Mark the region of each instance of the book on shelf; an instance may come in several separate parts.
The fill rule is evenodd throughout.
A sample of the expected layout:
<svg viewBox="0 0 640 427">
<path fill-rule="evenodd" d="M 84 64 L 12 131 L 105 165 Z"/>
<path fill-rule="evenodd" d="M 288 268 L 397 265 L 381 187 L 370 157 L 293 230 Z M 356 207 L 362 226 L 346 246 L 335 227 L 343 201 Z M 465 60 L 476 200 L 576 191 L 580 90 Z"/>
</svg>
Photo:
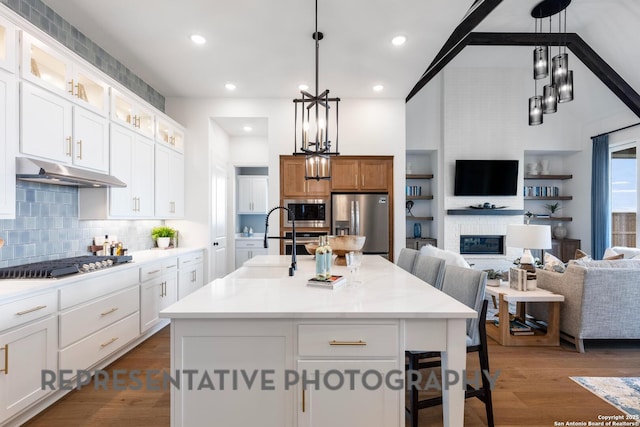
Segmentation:
<svg viewBox="0 0 640 427">
<path fill-rule="evenodd" d="M 530 335 L 534 332 L 532 327 L 518 320 L 510 320 L 510 332 L 515 335 Z M 494 322 L 497 327 L 499 324 L 499 320 L 497 318 Z"/>
<path fill-rule="evenodd" d="M 324 279 L 312 278 L 308 280 L 307 285 L 309 286 L 325 288 L 330 289 L 334 289 L 344 285 L 348 282 L 345 277 L 340 275 L 333 275 L 328 278 Z"/>
<path fill-rule="evenodd" d="M 515 336 L 520 336 L 533 335 L 536 333 L 532 330 L 528 330 L 530 331 L 511 331 L 510 333 Z"/>
</svg>

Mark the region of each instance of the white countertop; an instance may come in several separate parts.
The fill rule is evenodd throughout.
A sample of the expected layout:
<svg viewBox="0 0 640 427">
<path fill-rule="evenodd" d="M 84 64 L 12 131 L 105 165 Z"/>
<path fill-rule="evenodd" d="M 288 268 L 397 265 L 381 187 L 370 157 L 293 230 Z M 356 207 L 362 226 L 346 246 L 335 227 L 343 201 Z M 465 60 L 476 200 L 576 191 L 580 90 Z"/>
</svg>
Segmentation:
<svg viewBox="0 0 640 427">
<path fill-rule="evenodd" d="M 177 248 L 164 250 L 158 249 L 154 249 L 131 252 L 132 262 L 126 263 L 113 267 L 88 273 L 71 274 L 60 278 L 38 279 L 0 279 L 0 304 L 21 296 L 35 292 L 44 291 L 73 283 L 80 280 L 84 280 L 90 277 L 96 277 L 129 268 L 137 268 L 141 264 L 171 257 L 175 257 L 196 251 L 202 250 L 202 248 Z"/>
<path fill-rule="evenodd" d="M 310 287 L 305 284 L 315 273 L 315 263 L 312 256 L 298 256 L 298 269 L 293 277 L 287 276 L 291 256 L 263 255 L 254 257 L 237 270 L 225 277 L 212 282 L 162 311 L 159 316 L 173 318 L 448 318 L 454 317 L 469 318 L 477 316 L 476 312 L 379 256 L 365 256 L 359 273 L 360 285 L 347 284 L 334 290 Z M 333 266 L 332 274 L 349 275 L 345 266 Z"/>
</svg>

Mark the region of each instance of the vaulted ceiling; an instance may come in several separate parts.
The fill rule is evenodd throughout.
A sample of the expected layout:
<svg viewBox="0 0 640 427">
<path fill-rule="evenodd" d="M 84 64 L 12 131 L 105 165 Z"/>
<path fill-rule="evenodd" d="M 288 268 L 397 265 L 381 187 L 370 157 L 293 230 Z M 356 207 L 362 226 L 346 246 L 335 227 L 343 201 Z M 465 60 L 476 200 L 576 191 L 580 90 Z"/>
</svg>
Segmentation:
<svg viewBox="0 0 640 427">
<path fill-rule="evenodd" d="M 297 85 L 304 82 L 313 86 L 314 72 L 314 0 L 43 0 L 54 10 L 167 97 L 231 97 L 254 98 L 271 97 L 294 98 L 298 92 Z M 427 69 L 474 2 L 470 0 L 318 0 L 318 28 L 326 35 L 320 44 L 320 90 L 330 88 L 332 96 L 368 98 L 405 98 Z M 567 30 L 577 34 L 590 46 L 635 90 L 640 90 L 640 55 L 634 42 L 640 15 L 640 3 L 636 0 L 574 0 L 567 10 Z M 531 47 L 496 47 L 474 46 L 467 49 L 446 67 L 501 67 L 528 68 L 531 60 Z M 473 30 L 479 32 L 533 32 L 535 27 L 529 12 L 540 0 L 504 0 Z M 209 40 L 202 46 L 194 46 L 188 38 L 193 33 L 200 33 Z M 400 34 L 408 38 L 404 46 L 396 47 L 390 43 L 392 37 Z M 237 89 L 230 93 L 223 87 L 226 82 L 235 82 Z M 376 84 L 384 85 L 384 91 L 374 92 L 371 88 Z"/>
</svg>

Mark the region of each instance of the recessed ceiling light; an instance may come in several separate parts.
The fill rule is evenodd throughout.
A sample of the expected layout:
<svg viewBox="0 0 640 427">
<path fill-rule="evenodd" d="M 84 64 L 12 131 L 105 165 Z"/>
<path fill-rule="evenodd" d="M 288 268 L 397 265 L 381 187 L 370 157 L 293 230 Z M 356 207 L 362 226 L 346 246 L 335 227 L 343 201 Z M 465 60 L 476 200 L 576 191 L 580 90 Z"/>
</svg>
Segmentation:
<svg viewBox="0 0 640 427">
<path fill-rule="evenodd" d="M 232 91 L 236 89 L 236 85 L 232 83 L 226 83 L 225 86 L 226 89 Z"/>
<path fill-rule="evenodd" d="M 252 131 L 252 127 L 248 125 L 245 125 L 243 128 L 244 131 L 246 132 L 250 132 Z"/>
<path fill-rule="evenodd" d="M 191 41 L 196 44 L 201 45 L 206 43 L 206 39 L 202 36 L 197 34 L 194 34 L 190 36 Z"/>
<path fill-rule="evenodd" d="M 384 86 L 383 85 L 377 84 L 378 85 L 374 85 L 373 88 L 374 91 L 379 92 L 383 90 L 384 88 Z"/>
<path fill-rule="evenodd" d="M 406 41 L 406 37 L 404 36 L 397 36 L 392 39 L 392 44 L 396 46 L 400 46 L 404 44 Z"/>
<path fill-rule="evenodd" d="M 306 84 L 301 84 L 297 87 L 301 90 L 308 90 L 309 88 L 310 87 Z"/>
</svg>

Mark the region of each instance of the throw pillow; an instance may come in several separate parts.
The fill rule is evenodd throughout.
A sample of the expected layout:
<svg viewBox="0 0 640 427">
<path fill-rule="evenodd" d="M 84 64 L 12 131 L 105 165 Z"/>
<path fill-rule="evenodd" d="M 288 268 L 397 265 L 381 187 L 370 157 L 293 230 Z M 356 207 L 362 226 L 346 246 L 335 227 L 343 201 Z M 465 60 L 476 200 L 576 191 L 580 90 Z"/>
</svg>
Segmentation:
<svg viewBox="0 0 640 427">
<path fill-rule="evenodd" d="M 617 252 L 611 248 L 607 248 L 604 253 L 603 255 L 603 259 L 610 259 L 610 257 L 613 257 L 619 255 L 624 255 Z M 614 259 L 618 259 L 620 258 L 616 258 Z"/>
<path fill-rule="evenodd" d="M 544 265 L 543 270 L 554 271 L 562 273 L 565 271 L 565 265 L 560 259 L 549 253 L 544 253 Z"/>
<path fill-rule="evenodd" d="M 617 254 L 615 255 L 607 256 L 603 257 L 603 260 L 614 260 L 623 259 L 624 257 L 624 255 L 622 254 Z"/>
<path fill-rule="evenodd" d="M 576 251 L 574 257 L 577 260 L 581 259 L 584 261 L 585 261 L 591 260 L 591 257 L 585 252 L 580 249 L 576 249 Z"/>
<path fill-rule="evenodd" d="M 420 253 L 425 255 L 437 257 L 445 260 L 445 265 L 453 265 L 466 268 L 470 268 L 470 266 L 464 258 L 459 254 L 451 251 L 445 250 L 440 249 L 431 245 L 425 245 L 420 249 Z"/>
</svg>

